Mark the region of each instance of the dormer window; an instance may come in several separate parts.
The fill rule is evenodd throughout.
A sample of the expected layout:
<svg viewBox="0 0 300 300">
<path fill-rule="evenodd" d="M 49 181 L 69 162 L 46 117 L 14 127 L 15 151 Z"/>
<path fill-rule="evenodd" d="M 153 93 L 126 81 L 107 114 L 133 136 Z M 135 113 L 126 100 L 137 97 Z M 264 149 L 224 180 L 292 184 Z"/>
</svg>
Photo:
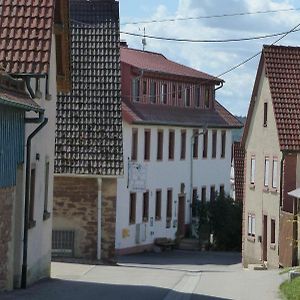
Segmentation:
<svg viewBox="0 0 300 300">
<path fill-rule="evenodd" d="M 137 101 L 139 101 L 140 93 L 140 80 L 135 78 L 132 81 L 132 97 L 133 101 L 139 102 Z"/>
<path fill-rule="evenodd" d="M 173 84 L 172 87 L 172 98 L 174 101 L 175 103 L 176 93 L 176 84 Z"/>
<path fill-rule="evenodd" d="M 155 81 L 151 81 L 150 84 L 150 102 L 152 103 L 156 103 L 156 83 Z"/>
<path fill-rule="evenodd" d="M 146 95 L 147 93 L 147 82 L 145 79 L 143 82 L 143 95 Z"/>
<path fill-rule="evenodd" d="M 181 99 L 182 97 L 182 87 L 180 84 L 178 87 L 178 98 Z"/>
<path fill-rule="evenodd" d="M 190 106 L 190 87 L 187 87 L 185 90 L 185 94 L 184 92 L 185 98 L 185 106 L 188 107 Z"/>
<path fill-rule="evenodd" d="M 201 95 L 200 86 L 197 86 L 195 92 L 195 107 L 199 108 L 200 106 L 200 97 Z"/>
<path fill-rule="evenodd" d="M 161 103 L 166 104 L 167 104 L 167 84 L 162 84 L 161 87 Z"/>
<path fill-rule="evenodd" d="M 211 87 L 206 87 L 205 90 L 205 101 L 204 105 L 205 103 L 205 108 L 209 108 L 210 107 L 211 91 Z"/>
</svg>

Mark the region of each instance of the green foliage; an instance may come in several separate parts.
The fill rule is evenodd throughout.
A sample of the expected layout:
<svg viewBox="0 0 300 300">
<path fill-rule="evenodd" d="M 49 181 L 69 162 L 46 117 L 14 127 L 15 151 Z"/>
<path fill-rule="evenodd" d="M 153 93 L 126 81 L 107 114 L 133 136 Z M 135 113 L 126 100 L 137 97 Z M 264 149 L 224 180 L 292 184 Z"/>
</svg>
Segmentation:
<svg viewBox="0 0 300 300">
<path fill-rule="evenodd" d="M 283 295 L 285 299 L 290 300 L 296 300 L 300 299 L 300 277 L 296 278 L 291 281 L 288 280 L 281 284 L 280 289 L 280 290 Z"/>
<path fill-rule="evenodd" d="M 199 204 L 198 212 L 199 220 L 199 238 L 205 241 L 209 239 L 209 234 L 213 232 L 214 238 L 214 245 L 212 245 L 214 249 L 224 251 L 240 251 L 242 242 L 242 204 L 233 201 L 233 199 L 225 195 L 217 195 L 215 201 L 203 203 Z"/>
</svg>

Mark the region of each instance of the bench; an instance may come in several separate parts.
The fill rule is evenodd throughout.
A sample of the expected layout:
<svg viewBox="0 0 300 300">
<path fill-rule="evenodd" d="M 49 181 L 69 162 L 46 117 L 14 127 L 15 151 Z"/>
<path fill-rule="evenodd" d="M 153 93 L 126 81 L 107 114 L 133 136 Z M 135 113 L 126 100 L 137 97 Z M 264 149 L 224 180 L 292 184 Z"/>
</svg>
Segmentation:
<svg viewBox="0 0 300 300">
<path fill-rule="evenodd" d="M 157 238 L 154 240 L 154 244 L 162 249 L 162 251 L 169 249 L 173 249 L 176 245 L 176 242 L 174 240 L 167 238 Z"/>
</svg>

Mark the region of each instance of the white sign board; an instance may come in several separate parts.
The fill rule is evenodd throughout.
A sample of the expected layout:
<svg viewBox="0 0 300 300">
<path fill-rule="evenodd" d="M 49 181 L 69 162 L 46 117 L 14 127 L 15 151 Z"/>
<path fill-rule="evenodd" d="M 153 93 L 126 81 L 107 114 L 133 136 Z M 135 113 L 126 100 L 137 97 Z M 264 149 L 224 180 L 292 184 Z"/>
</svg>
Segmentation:
<svg viewBox="0 0 300 300">
<path fill-rule="evenodd" d="M 141 191 L 141 192 L 146 190 L 147 174 L 147 170 L 146 166 L 140 163 L 133 162 L 129 162 L 129 175 L 128 173 L 129 178 L 128 182 L 129 188 L 131 191 Z"/>
</svg>

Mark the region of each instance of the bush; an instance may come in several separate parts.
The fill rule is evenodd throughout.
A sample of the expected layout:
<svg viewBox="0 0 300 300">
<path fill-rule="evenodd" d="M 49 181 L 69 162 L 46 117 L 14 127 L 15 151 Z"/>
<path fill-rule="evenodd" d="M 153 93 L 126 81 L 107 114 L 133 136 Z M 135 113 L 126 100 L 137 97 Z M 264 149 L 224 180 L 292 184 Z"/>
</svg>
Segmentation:
<svg viewBox="0 0 300 300">
<path fill-rule="evenodd" d="M 231 197 L 224 195 L 217 195 L 215 201 L 199 204 L 198 212 L 199 220 L 199 237 L 204 241 L 209 238 L 209 234 L 213 232 L 214 240 L 213 248 L 216 250 L 225 251 L 240 251 L 242 243 L 242 206 L 239 202 L 234 202 Z"/>
</svg>

